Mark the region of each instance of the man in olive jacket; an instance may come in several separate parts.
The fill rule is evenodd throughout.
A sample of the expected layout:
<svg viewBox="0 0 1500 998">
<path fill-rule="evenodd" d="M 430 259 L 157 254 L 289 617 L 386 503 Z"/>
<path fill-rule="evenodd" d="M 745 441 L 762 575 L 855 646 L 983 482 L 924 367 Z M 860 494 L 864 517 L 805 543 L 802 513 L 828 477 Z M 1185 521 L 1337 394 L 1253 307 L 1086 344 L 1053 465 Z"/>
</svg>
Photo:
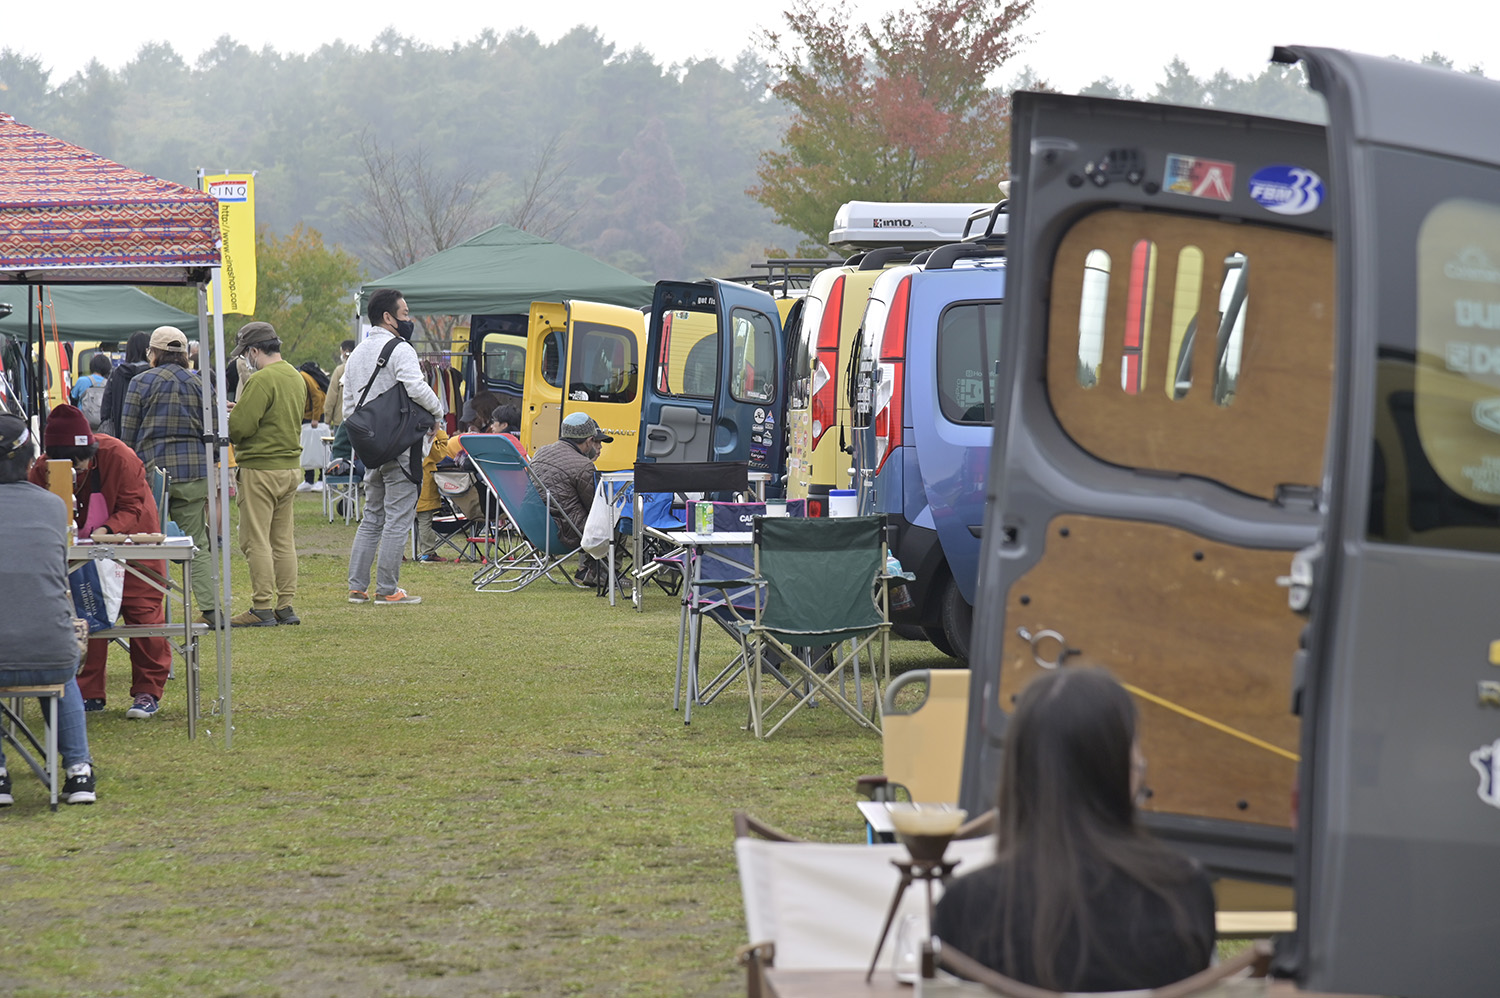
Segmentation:
<svg viewBox="0 0 1500 998">
<path fill-rule="evenodd" d="M 309 393 L 302 373 L 281 358 L 281 343 L 271 324 L 253 321 L 241 328 L 229 361 L 243 356 L 254 373 L 240 384 L 239 395 L 229 415 L 229 435 L 237 462 L 240 546 L 248 562 L 252 593 L 252 608 L 229 619 L 232 626 L 271 626 L 301 623 L 291 604 L 296 594 L 298 571 L 292 506 L 302 474 L 300 428 Z"/>
</svg>

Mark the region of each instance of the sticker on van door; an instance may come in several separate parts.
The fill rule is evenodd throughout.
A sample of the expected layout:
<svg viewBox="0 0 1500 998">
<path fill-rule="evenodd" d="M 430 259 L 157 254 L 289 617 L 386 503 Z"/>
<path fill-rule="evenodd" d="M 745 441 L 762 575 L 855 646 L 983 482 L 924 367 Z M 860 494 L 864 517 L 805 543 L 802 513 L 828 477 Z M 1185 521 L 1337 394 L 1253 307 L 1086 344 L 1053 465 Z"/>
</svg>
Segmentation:
<svg viewBox="0 0 1500 998">
<path fill-rule="evenodd" d="M 1262 168 L 1251 176 L 1248 183 L 1250 197 L 1270 212 L 1285 215 L 1303 215 L 1316 210 L 1323 202 L 1326 192 L 1323 182 L 1316 172 L 1302 167 L 1278 164 Z"/>
<path fill-rule="evenodd" d="M 1162 188 L 1167 192 L 1228 202 L 1233 200 L 1233 190 L 1235 167 L 1231 162 L 1217 161 L 1176 154 L 1167 154 Z"/>
<path fill-rule="evenodd" d="M 1470 754 L 1470 762 L 1478 772 L 1480 777 L 1478 795 L 1481 801 L 1493 807 L 1500 808 L 1500 739 L 1476 750 Z"/>
</svg>

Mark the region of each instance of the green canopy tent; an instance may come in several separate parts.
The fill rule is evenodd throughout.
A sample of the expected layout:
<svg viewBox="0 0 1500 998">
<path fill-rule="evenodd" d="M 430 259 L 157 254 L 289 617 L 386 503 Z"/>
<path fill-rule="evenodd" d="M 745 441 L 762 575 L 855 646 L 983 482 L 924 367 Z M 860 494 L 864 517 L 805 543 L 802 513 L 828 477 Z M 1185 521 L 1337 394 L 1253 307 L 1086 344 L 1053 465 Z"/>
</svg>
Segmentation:
<svg viewBox="0 0 1500 998">
<path fill-rule="evenodd" d="M 503 224 L 387 276 L 365 284 L 360 290 L 360 313 L 364 314 L 370 295 L 383 287 L 402 290 L 410 312 L 417 315 L 528 314 L 532 302 L 578 299 L 636 307 L 650 305 L 655 286 L 584 254 Z"/>
<path fill-rule="evenodd" d="M 198 318 L 168 305 L 133 287 L 118 285 L 52 285 L 42 289 L 42 308 L 34 310 L 42 325 L 42 339 L 51 340 L 54 313 L 58 337 L 63 340 L 123 341 L 136 331 L 150 331 L 162 325 L 172 326 L 183 331 L 189 339 L 198 339 Z M 15 306 L 12 315 L 0 319 L 0 332 L 24 342 L 28 337 L 26 297 L 37 293 L 37 288 L 18 287 L 0 290 L 0 300 Z M 32 336 L 36 339 L 36 322 L 33 318 Z M 49 299 L 53 310 L 45 309 Z"/>
</svg>

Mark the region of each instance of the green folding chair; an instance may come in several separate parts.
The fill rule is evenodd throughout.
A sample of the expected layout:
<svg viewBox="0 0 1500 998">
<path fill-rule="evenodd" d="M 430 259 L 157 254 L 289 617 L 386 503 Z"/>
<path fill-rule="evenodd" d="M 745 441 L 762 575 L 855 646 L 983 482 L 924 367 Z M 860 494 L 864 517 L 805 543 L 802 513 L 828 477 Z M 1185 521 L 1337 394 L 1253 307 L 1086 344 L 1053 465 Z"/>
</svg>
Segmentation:
<svg viewBox="0 0 1500 998">
<path fill-rule="evenodd" d="M 757 518 L 753 525 L 755 582 L 760 590 L 752 619 L 741 623 L 746 642 L 754 644 L 755 665 L 750 671 L 750 724 L 756 737 L 768 738 L 804 706 L 817 702 L 834 706 L 862 726 L 880 733 L 879 708 L 882 684 L 889 679 L 889 613 L 885 581 L 886 523 L 884 516 L 828 519 Z M 872 703 L 869 713 L 865 713 L 861 671 L 868 656 Z M 854 680 L 854 700 L 846 695 L 850 679 Z"/>
</svg>

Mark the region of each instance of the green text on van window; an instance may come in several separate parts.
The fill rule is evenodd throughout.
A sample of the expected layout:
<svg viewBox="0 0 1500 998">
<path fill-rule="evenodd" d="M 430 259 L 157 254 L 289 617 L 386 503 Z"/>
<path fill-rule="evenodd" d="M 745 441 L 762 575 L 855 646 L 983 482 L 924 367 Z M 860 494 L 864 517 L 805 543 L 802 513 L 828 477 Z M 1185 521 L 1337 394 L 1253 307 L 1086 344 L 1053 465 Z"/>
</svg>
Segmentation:
<svg viewBox="0 0 1500 998">
<path fill-rule="evenodd" d="M 958 303 L 948 307 L 938 322 L 937 363 L 940 408 L 945 419 L 957 423 L 989 424 L 993 422 L 1002 304 L 996 301 Z"/>
</svg>

